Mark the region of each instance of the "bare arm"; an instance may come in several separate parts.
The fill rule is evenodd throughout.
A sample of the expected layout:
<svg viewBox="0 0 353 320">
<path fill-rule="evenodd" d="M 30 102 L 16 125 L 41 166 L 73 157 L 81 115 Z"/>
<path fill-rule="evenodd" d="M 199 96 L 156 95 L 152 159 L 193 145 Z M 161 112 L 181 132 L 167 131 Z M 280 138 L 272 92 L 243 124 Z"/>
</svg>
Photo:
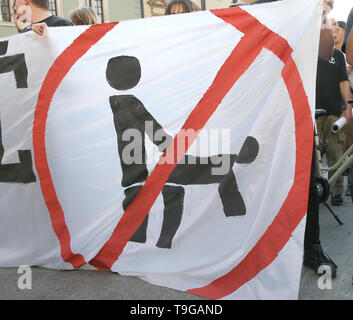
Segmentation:
<svg viewBox="0 0 353 320">
<path fill-rule="evenodd" d="M 321 29 L 320 39 L 319 52 L 319 57 L 324 60 L 328 61 L 331 57 L 333 53 L 334 45 L 334 39 L 332 34 L 332 30 L 327 28 L 325 29 Z"/>
<path fill-rule="evenodd" d="M 344 81 L 340 82 L 340 89 L 342 97 L 345 103 L 346 107 L 345 111 L 340 115 L 346 117 L 347 123 L 351 121 L 352 117 L 352 107 L 348 102 L 352 97 L 352 95 L 350 89 L 349 81 Z"/>
<path fill-rule="evenodd" d="M 327 15 L 333 7 L 333 0 L 324 0 L 323 5 L 323 15 L 321 29 L 320 37 L 319 52 L 319 57 L 324 60 L 328 61 L 331 57 L 333 53 L 334 45 L 334 39 L 333 37 L 331 25 L 327 18 Z"/>
<path fill-rule="evenodd" d="M 350 65 L 353 65 L 353 30 L 352 30 L 349 35 L 346 44 L 346 54 L 347 60 Z"/>
</svg>

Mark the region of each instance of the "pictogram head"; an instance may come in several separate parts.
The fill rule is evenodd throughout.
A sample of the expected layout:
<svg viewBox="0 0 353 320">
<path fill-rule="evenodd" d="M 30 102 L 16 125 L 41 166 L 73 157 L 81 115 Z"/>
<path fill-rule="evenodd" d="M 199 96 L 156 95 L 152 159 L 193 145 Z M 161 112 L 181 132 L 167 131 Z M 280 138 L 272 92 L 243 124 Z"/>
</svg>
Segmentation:
<svg viewBox="0 0 353 320">
<path fill-rule="evenodd" d="M 132 88 L 136 86 L 140 80 L 141 76 L 141 67 L 139 61 L 136 57 L 128 56 L 118 56 L 110 59 L 107 65 L 106 78 L 110 86 L 118 90 L 127 90 Z"/>
</svg>

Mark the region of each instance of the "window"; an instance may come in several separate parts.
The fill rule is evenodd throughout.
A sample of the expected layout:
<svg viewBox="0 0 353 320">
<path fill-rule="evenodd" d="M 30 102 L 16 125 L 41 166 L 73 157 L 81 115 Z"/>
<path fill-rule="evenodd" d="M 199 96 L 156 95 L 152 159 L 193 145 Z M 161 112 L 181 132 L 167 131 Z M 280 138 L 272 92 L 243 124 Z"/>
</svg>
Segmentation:
<svg viewBox="0 0 353 320">
<path fill-rule="evenodd" d="M 1 16 L 1 20 L 7 22 L 11 22 L 10 4 L 10 1 L 8 0 L 0 0 L 0 6 Z"/>
<path fill-rule="evenodd" d="M 103 1 L 101 0 L 91 0 L 91 5 L 95 11 L 98 17 L 100 22 L 104 22 L 103 4 Z"/>
<path fill-rule="evenodd" d="M 52 13 L 50 14 L 57 15 L 57 7 L 56 0 L 49 0 L 49 11 Z"/>
<path fill-rule="evenodd" d="M 96 13 L 98 17 L 99 22 L 102 23 L 104 22 L 104 11 L 103 0 L 82 0 L 81 2 L 82 6 L 90 7 L 93 8 Z"/>
</svg>

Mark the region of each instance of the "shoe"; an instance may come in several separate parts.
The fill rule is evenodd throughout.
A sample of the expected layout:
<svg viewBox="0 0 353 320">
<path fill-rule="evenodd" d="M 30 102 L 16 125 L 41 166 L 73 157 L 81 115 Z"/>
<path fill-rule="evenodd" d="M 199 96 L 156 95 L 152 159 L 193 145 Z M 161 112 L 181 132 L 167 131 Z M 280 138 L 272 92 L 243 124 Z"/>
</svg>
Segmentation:
<svg viewBox="0 0 353 320">
<path fill-rule="evenodd" d="M 339 194 L 331 196 L 331 204 L 334 206 L 342 205 L 343 203 L 343 199 L 341 194 Z"/>
<path fill-rule="evenodd" d="M 322 272 L 324 270 L 319 270 L 321 266 L 328 266 L 331 270 L 331 274 L 332 278 L 336 277 L 337 273 L 337 266 L 328 255 L 324 253 L 320 244 L 315 244 L 317 245 L 313 245 L 311 249 L 307 250 L 304 251 L 304 262 L 303 260 L 304 265 L 314 270 L 316 274 L 322 274 L 318 272 Z"/>
</svg>

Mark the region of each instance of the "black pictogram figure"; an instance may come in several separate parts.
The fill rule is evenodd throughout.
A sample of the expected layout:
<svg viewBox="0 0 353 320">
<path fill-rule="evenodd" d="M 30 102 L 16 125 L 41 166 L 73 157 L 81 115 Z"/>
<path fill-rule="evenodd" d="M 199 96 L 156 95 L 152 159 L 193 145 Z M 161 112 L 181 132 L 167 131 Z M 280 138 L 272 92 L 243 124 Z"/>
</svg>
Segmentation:
<svg viewBox="0 0 353 320">
<path fill-rule="evenodd" d="M 252 163 L 256 158 L 260 149 L 258 143 L 253 137 L 248 137 L 238 155 L 221 155 L 230 157 L 229 166 L 225 175 L 212 175 L 212 169 L 217 167 L 217 161 L 213 161 L 213 157 L 203 158 L 186 155 L 183 160 L 176 167 L 170 176 L 166 185 L 162 191 L 164 203 L 164 218 L 160 237 L 156 245 L 161 248 L 171 248 L 173 239 L 180 225 L 183 212 L 184 195 L 185 193 L 183 185 L 219 184 L 218 188 L 224 211 L 226 216 L 240 216 L 246 214 L 246 208 L 242 197 L 239 191 L 234 173 L 232 168 L 235 163 Z M 146 155 L 144 137 L 140 148 L 134 148 L 134 152 L 140 152 L 137 158 L 142 159 L 142 163 L 126 164 L 123 160 L 124 149 L 134 141 L 123 139 L 124 131 L 131 129 L 137 130 L 143 138 L 146 133 L 150 140 L 163 152 L 173 139 L 164 131 L 162 127 L 147 110 L 139 99 L 132 95 L 116 95 L 109 98 L 114 117 L 114 122 L 117 135 L 119 153 L 123 175 L 121 183 L 123 187 L 127 187 L 123 204 L 124 211 L 141 189 L 141 185 L 131 186 L 137 183 L 141 183 L 147 179 L 148 173 L 146 162 Z M 109 60 L 107 67 L 106 76 L 109 85 L 118 90 L 126 90 L 135 87 L 141 79 L 141 67 L 137 58 L 129 56 L 119 56 Z M 148 215 L 130 240 L 131 241 L 144 243 L 146 239 L 146 233 L 148 222 Z M 148 121 L 152 123 L 152 133 L 145 129 L 145 125 Z M 156 139 L 157 130 L 164 139 Z M 170 185 L 169 182 L 181 186 Z"/>
<path fill-rule="evenodd" d="M 31 152 L 30 150 L 19 150 L 18 153 L 20 163 L 10 164 L 1 164 L 3 159 L 4 151 L 2 139 L 1 117 L 0 120 L 0 182 L 15 183 L 31 183 L 36 181 L 36 177 L 33 171 L 33 166 Z M 27 81 L 28 73 L 24 57 L 24 53 L 7 57 L 0 57 L 0 74 L 14 72 L 17 88 L 27 88 Z M 2 41 L 0 44 L 0 55 L 4 55 L 7 53 L 8 41 Z"/>
<path fill-rule="evenodd" d="M 234 163 L 243 164 L 249 164 L 255 160 L 259 151 L 259 145 L 256 139 L 252 137 L 247 137 L 240 151 L 239 155 L 229 154 L 231 155 L 219 155 L 225 157 L 229 157 L 227 173 L 223 175 L 213 175 L 211 170 L 218 166 L 215 165 L 217 156 L 208 157 L 205 161 L 202 157 L 185 156 L 184 164 L 178 164 L 170 176 L 167 182 L 183 185 L 201 185 L 217 183 L 219 184 L 218 190 L 222 203 L 225 216 L 241 216 L 246 214 L 246 207 L 243 198 L 240 193 L 233 170 Z"/>
</svg>

